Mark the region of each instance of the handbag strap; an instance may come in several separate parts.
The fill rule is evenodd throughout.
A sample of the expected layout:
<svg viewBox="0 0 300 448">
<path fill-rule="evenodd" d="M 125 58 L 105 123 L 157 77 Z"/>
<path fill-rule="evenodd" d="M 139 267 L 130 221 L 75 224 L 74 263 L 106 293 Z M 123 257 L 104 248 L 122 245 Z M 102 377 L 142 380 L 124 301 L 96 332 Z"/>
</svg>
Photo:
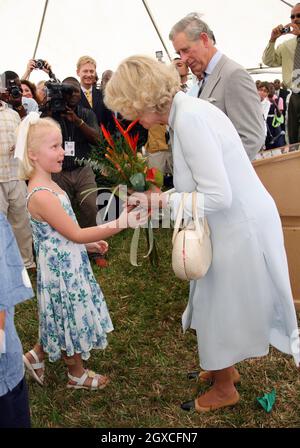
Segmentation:
<svg viewBox="0 0 300 448">
<path fill-rule="evenodd" d="M 210 233 L 210 230 L 206 219 L 201 217 L 203 225 L 203 230 L 201 229 L 199 221 L 197 205 L 197 193 L 195 190 L 192 194 L 192 218 L 201 243 L 202 243 L 204 236 L 204 231 L 209 237 Z M 173 245 L 180 228 L 183 217 L 185 204 L 188 193 L 184 193 L 180 203 L 175 223 L 172 241 Z"/>
<path fill-rule="evenodd" d="M 180 227 L 183 217 L 184 210 L 184 206 L 187 195 L 187 193 L 184 193 L 181 199 L 181 200 L 177 214 L 176 220 L 175 222 L 172 240 L 172 244 L 173 244 L 180 229 Z"/>
</svg>

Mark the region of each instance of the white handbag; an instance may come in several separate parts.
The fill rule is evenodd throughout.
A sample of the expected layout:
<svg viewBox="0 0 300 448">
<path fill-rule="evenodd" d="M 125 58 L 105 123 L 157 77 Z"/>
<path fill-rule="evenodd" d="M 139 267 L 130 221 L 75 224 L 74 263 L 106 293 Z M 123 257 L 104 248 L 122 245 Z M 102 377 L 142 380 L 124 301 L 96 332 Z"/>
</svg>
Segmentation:
<svg viewBox="0 0 300 448">
<path fill-rule="evenodd" d="M 212 258 L 212 249 L 210 237 L 210 230 L 206 218 L 199 219 L 197 209 L 197 192 L 192 192 L 192 220 L 180 230 L 181 225 L 184 213 L 184 206 L 188 193 L 184 193 L 181 201 L 176 219 L 172 242 L 173 246 L 172 255 L 172 267 L 176 276 L 182 280 L 198 280 L 205 276 L 211 264 Z"/>
</svg>

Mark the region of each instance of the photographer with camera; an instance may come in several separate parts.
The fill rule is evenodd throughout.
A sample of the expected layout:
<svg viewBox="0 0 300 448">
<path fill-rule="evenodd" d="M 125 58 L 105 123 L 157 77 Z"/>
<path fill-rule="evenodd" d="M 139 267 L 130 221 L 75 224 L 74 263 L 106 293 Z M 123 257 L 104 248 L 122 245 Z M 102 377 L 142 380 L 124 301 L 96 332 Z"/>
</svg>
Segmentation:
<svg viewBox="0 0 300 448">
<path fill-rule="evenodd" d="M 265 65 L 272 67 L 282 67 L 283 82 L 287 88 L 291 88 L 292 92 L 289 103 L 288 114 L 288 136 L 290 145 L 291 144 L 300 142 L 300 84 L 299 80 L 300 74 L 300 3 L 298 3 L 291 9 L 291 22 L 284 26 L 282 24 L 275 27 L 272 31 L 269 43 L 264 52 L 262 60 Z M 295 37 L 284 42 L 275 48 L 276 41 L 280 36 L 290 34 Z"/>
<path fill-rule="evenodd" d="M 97 207 L 96 203 L 97 193 L 90 194 L 81 204 L 83 197 L 82 192 L 92 188 L 97 189 L 94 172 L 90 166 L 82 166 L 77 163 L 76 159 L 88 159 L 90 155 L 92 145 L 98 145 L 100 132 L 94 112 L 81 106 L 80 102 L 81 98 L 81 91 L 79 82 L 75 78 L 69 77 L 64 80 L 62 84 L 50 82 L 45 83 L 48 90 L 48 100 L 46 104 L 46 109 L 42 114 L 43 117 L 50 116 L 59 123 L 62 131 L 63 143 L 65 154 L 62 171 L 60 173 L 53 175 L 54 181 L 68 194 L 73 206 L 76 202 L 76 208 L 79 212 L 78 220 L 81 227 L 90 227 L 96 225 L 96 221 Z"/>
<path fill-rule="evenodd" d="M 21 119 L 25 117 L 28 113 L 33 111 L 38 113 L 38 106 L 37 102 L 33 99 L 22 96 L 23 94 L 20 78 L 15 72 L 11 71 L 5 71 L 2 76 L 3 80 L 3 85 L 6 87 L 5 92 L 1 92 L 1 100 L 8 104 L 8 106 L 16 111 L 19 115 Z"/>
<path fill-rule="evenodd" d="M 27 65 L 26 70 L 22 78 L 22 79 L 29 80 L 30 74 L 31 74 L 33 70 L 41 70 L 45 72 L 50 77 L 48 78 L 52 78 L 51 73 L 52 75 L 52 70 L 50 64 L 45 60 L 40 59 L 36 60 L 34 59 L 30 59 Z"/>
</svg>

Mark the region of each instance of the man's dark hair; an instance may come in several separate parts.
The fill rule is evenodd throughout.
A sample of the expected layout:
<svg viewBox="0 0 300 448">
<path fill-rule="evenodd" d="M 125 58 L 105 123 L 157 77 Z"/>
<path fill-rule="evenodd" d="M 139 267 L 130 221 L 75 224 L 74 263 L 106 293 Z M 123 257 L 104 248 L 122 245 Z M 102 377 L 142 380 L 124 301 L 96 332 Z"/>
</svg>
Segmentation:
<svg viewBox="0 0 300 448">
<path fill-rule="evenodd" d="M 5 85 L 7 87 L 9 86 L 9 82 L 12 81 L 13 81 L 18 78 L 19 78 L 18 74 L 12 71 L 5 71 L 2 76 L 4 77 Z"/>
<path fill-rule="evenodd" d="M 80 82 L 74 77 L 68 77 L 64 79 L 63 82 L 63 83 L 67 83 L 71 82 L 72 84 L 72 82 L 78 84 L 80 87 Z"/>
</svg>

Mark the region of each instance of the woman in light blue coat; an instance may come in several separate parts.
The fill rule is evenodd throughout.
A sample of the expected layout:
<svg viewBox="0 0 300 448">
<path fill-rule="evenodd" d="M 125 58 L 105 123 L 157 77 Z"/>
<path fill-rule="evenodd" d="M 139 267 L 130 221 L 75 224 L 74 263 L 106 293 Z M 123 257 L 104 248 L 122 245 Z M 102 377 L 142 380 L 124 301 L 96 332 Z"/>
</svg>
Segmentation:
<svg viewBox="0 0 300 448">
<path fill-rule="evenodd" d="M 275 203 L 258 178 L 246 154 L 236 130 L 225 114 L 208 102 L 187 96 L 180 91 L 178 76 L 172 68 L 146 57 L 134 56 L 123 61 L 106 87 L 106 104 L 112 110 L 116 110 L 128 119 L 137 119 L 146 129 L 157 123 L 169 125 L 173 152 L 175 192 L 166 201 L 166 195 L 161 196 L 162 207 L 170 204 L 173 216 L 176 216 L 183 192 L 198 191 L 198 213 L 206 216 L 210 227 L 213 252 L 213 259 L 209 270 L 203 279 L 191 282 L 189 303 L 183 315 L 183 329 L 194 328 L 197 333 L 200 364 L 205 371 L 204 378 L 213 380 L 213 386 L 207 393 L 190 402 L 184 404 L 183 409 L 194 407 L 198 412 L 209 411 L 236 404 L 240 398 L 234 384 L 239 381 L 239 374 L 233 365 L 249 358 L 268 355 L 270 344 L 285 353 L 293 355 L 296 365 L 299 366 L 299 341 L 297 323 L 290 284 L 281 223 Z M 150 194 L 136 194 L 130 197 L 130 203 L 139 203 L 147 208 Z M 192 216 L 191 194 L 184 208 L 186 215 Z"/>
</svg>

